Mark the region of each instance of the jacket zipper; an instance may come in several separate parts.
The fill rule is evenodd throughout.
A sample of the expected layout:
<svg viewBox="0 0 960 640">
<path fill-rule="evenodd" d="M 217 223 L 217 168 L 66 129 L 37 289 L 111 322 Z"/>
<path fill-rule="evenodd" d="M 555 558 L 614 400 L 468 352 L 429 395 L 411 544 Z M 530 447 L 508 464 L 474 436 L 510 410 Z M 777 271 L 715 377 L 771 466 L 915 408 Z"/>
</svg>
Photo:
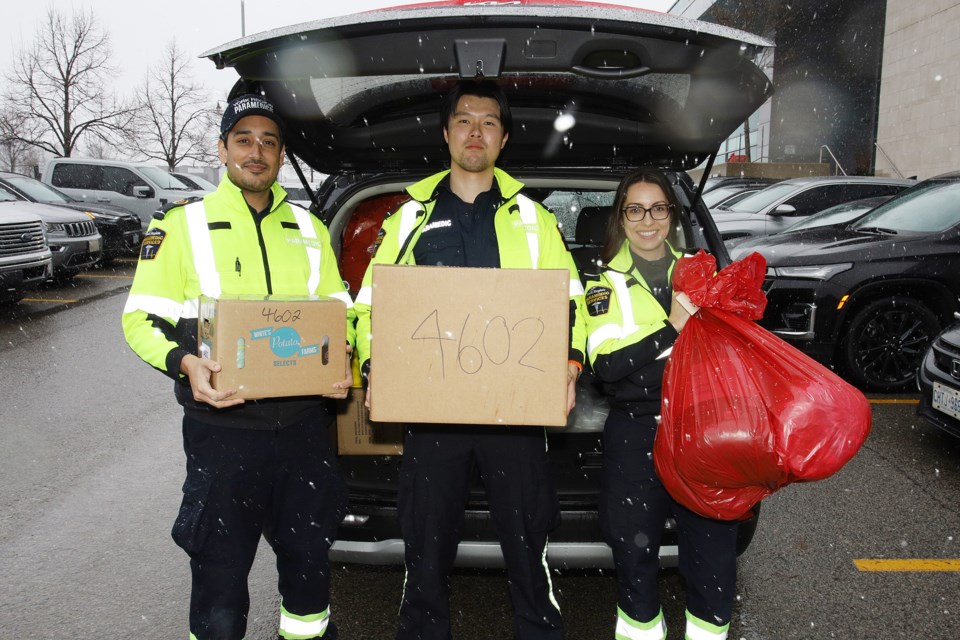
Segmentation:
<svg viewBox="0 0 960 640">
<path fill-rule="evenodd" d="M 261 226 L 262 219 L 256 219 L 256 226 L 258 234 L 258 239 L 261 251 L 265 277 L 268 295 L 272 295 L 272 282 L 266 248 Z"/>
</svg>

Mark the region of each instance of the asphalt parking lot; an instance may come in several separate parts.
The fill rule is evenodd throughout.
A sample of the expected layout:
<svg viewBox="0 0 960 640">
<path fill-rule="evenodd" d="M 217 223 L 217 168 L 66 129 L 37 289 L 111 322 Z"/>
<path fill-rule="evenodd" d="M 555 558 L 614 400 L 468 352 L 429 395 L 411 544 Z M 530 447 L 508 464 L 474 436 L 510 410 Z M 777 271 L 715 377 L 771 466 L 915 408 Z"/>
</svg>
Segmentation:
<svg viewBox="0 0 960 640">
<path fill-rule="evenodd" d="M 108 619 L 114 636 L 160 640 L 184 635 L 190 581 L 186 558 L 168 536 L 180 498 L 183 464 L 177 408 L 167 379 L 140 362 L 123 342 L 119 319 L 135 265 L 126 261 L 81 275 L 68 284 L 46 287 L 0 313 L 0 361 L 5 372 L 4 427 L 0 434 L 0 558 L 6 578 L 0 586 L 0 638 L 96 637 Z M 960 631 L 956 594 L 960 591 L 960 509 L 960 444 L 915 415 L 916 393 L 891 396 L 870 395 L 874 428 L 865 446 L 841 472 L 824 481 L 790 486 L 766 500 L 755 540 L 739 562 L 736 606 L 731 640 L 800 640 L 882 638 L 957 639 Z M 335 566 L 332 603 L 343 638 L 391 637 L 403 581 L 403 567 Z M 462 571 L 453 576 L 454 635 L 460 640 L 510 637 L 510 605 L 503 571 Z M 570 639 L 611 637 L 615 595 L 613 577 L 605 571 L 562 571 L 553 576 Z M 271 550 L 263 544 L 250 578 L 252 604 L 248 639 L 276 638 L 276 575 Z M 672 640 L 682 638 L 683 583 L 674 569 L 663 574 L 659 589 Z M 35 622 L 46 611 L 43 627 Z"/>
</svg>

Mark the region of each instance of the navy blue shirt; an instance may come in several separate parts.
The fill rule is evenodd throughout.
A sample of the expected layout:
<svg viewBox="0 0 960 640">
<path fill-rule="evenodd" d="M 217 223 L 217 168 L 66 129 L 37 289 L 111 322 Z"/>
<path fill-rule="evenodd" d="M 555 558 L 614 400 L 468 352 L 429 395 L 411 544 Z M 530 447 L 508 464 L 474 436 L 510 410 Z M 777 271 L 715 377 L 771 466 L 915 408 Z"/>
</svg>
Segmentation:
<svg viewBox="0 0 960 640">
<path fill-rule="evenodd" d="M 437 186 L 437 200 L 429 220 L 425 225 L 413 250 L 417 265 L 498 268 L 500 264 L 499 250 L 494 223 L 495 214 L 503 199 L 495 180 L 491 189 L 478 195 L 473 203 L 466 203 L 449 189 L 449 175 Z"/>
</svg>

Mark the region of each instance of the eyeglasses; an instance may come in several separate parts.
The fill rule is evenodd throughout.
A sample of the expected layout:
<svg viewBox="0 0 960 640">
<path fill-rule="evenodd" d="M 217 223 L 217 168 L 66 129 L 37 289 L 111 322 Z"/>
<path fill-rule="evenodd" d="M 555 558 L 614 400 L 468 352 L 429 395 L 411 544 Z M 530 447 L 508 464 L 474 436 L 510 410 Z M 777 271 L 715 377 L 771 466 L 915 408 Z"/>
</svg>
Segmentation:
<svg viewBox="0 0 960 640">
<path fill-rule="evenodd" d="M 641 222 L 646 216 L 648 212 L 653 220 L 664 220 L 669 218 L 671 212 L 674 208 L 674 204 L 668 204 L 661 203 L 651 206 L 653 207 L 646 208 L 637 204 L 631 204 L 624 206 L 621 210 L 627 219 L 632 222 Z"/>
</svg>

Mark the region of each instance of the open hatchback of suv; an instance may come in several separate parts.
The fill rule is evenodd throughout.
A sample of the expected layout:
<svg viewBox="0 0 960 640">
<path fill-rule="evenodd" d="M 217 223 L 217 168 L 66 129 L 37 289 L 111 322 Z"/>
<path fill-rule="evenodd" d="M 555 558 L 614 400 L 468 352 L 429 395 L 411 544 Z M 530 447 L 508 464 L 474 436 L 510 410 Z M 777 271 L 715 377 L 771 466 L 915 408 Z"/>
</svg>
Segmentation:
<svg viewBox="0 0 960 640">
<path fill-rule="evenodd" d="M 687 249 L 705 247 L 724 265 L 729 259 L 706 208 L 697 202 L 696 187 L 684 170 L 712 161 L 717 148 L 770 94 L 770 82 L 752 61 L 769 42 L 746 33 L 648 11 L 583 2 L 472 3 L 464 0 L 374 11 L 287 27 L 231 42 L 204 54 L 220 67 L 232 67 L 240 76 L 230 96 L 259 91 L 273 102 L 285 121 L 287 158 L 330 176 L 320 189 L 317 210 L 330 229 L 345 279 L 355 288 L 369 257 L 372 241 L 383 215 L 404 199 L 404 187 L 449 165 L 439 118 L 442 95 L 460 79 L 482 76 L 499 82 L 511 103 L 514 130 L 497 164 L 526 185 L 526 193 L 554 211 L 581 270 L 596 263 L 605 224 L 620 176 L 635 166 L 653 164 L 671 172 L 684 210 L 680 234 Z M 557 567 L 609 567 L 612 563 L 597 522 L 602 429 L 607 409 L 585 374 L 567 428 L 549 431 L 549 449 L 562 509 L 562 524 L 550 534 L 549 562 Z M 331 554 L 334 560 L 369 563 L 401 563 L 404 551 L 396 515 L 398 456 L 341 456 L 350 491 L 350 511 Z M 457 563 L 461 566 L 500 566 L 502 560 L 479 476 L 472 487 Z M 675 536 L 668 530 L 661 552 L 664 565 L 676 562 Z M 756 526 L 756 518 L 741 523 L 741 551 L 748 544 Z"/>
</svg>

